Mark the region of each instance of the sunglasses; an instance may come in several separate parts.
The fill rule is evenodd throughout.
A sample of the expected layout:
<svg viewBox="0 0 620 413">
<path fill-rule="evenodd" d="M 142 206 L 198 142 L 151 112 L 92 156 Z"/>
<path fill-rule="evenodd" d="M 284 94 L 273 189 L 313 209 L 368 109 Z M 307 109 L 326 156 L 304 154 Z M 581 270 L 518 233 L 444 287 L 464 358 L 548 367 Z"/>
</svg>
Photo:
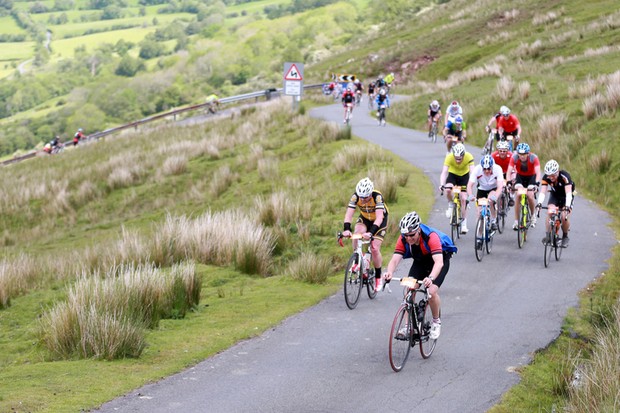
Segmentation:
<svg viewBox="0 0 620 413">
<path fill-rule="evenodd" d="M 404 234 L 404 237 L 409 238 L 413 238 L 419 233 L 415 232 L 414 233 L 406 234 Z"/>
<path fill-rule="evenodd" d="M 483 168 L 483 171 L 490 171 L 493 169 L 491 168 Z"/>
</svg>

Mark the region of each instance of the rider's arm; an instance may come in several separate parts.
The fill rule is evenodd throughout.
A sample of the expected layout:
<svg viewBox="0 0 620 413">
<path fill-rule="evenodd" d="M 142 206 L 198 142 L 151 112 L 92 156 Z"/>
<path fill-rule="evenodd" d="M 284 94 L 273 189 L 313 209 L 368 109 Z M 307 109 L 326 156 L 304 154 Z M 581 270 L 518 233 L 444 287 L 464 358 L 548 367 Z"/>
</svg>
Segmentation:
<svg viewBox="0 0 620 413">
<path fill-rule="evenodd" d="M 386 281 L 391 279 L 394 272 L 403 258 L 403 255 L 396 253 L 394 253 L 388 264 L 386 272 L 384 274 Z"/>
<path fill-rule="evenodd" d="M 440 176 L 440 184 L 442 187 L 445 186 L 448 174 L 449 165 L 444 165 Z"/>
<path fill-rule="evenodd" d="M 356 208 L 347 207 L 347 209 L 344 218 L 344 229 L 347 230 L 351 231 L 351 228 L 350 228 L 353 215 L 354 215 L 355 209 Z"/>
<path fill-rule="evenodd" d="M 382 209 L 376 209 L 375 214 L 375 220 L 373 223 L 372 227 L 367 229 L 367 234 L 374 236 L 377 231 L 379 230 L 380 226 L 383 221 L 384 217 L 384 210 Z"/>
<path fill-rule="evenodd" d="M 539 185 L 541 181 L 541 173 L 540 164 L 536 164 L 535 166 L 536 184 Z"/>
<path fill-rule="evenodd" d="M 475 177 L 474 174 L 470 172 L 469 181 L 468 179 L 467 188 L 467 195 L 468 199 L 472 196 L 474 195 L 475 185 L 477 181 L 476 175 Z"/>
<path fill-rule="evenodd" d="M 437 254 L 433 254 L 432 256 L 433 262 L 433 267 L 428 277 L 429 278 L 434 282 L 439 275 L 443 267 L 443 256 L 442 252 Z"/>
</svg>

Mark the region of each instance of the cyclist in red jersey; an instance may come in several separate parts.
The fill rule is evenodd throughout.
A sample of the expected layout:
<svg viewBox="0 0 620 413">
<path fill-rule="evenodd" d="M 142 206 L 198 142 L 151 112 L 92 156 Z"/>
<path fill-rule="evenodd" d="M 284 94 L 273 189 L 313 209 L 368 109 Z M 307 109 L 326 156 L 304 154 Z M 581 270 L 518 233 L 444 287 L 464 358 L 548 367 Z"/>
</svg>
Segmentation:
<svg viewBox="0 0 620 413">
<path fill-rule="evenodd" d="M 345 109 L 345 116 L 344 123 L 346 123 L 347 122 L 346 117 L 346 112 L 347 106 L 350 106 L 351 113 L 351 117 L 352 117 L 352 113 L 355 105 L 354 106 L 355 100 L 355 96 L 351 88 L 347 88 L 345 92 L 343 93 L 342 98 L 342 102 Z"/>
<path fill-rule="evenodd" d="M 521 130 L 519 119 L 513 114 L 512 115 L 509 108 L 503 105 L 500 109 L 500 116 L 496 118 L 497 129 L 499 137 L 505 139 L 507 135 L 512 135 L 514 138 L 515 144 L 518 144 L 520 140 Z"/>
<path fill-rule="evenodd" d="M 507 176 L 511 176 L 512 172 L 516 172 L 513 188 L 526 187 L 533 185 L 537 187 L 540 186 L 541 174 L 539 158 L 535 154 L 531 153 L 529 145 L 525 143 L 520 143 L 517 147 L 516 153 L 511 158 L 507 172 Z M 535 203 L 534 192 L 528 191 L 527 195 L 530 211 L 534 211 Z M 514 231 L 518 229 L 519 208 L 515 208 L 515 220 L 513 226 Z M 533 214 L 530 226 L 534 228 L 537 222 L 536 216 Z"/>
<path fill-rule="evenodd" d="M 503 174 L 504 178 L 508 181 L 512 181 L 514 175 L 508 178 L 507 179 L 506 175 L 511 158 L 509 149 L 510 145 L 507 141 L 500 141 L 497 143 L 496 150 L 491 155 L 495 163 L 501 167 Z M 509 205 L 510 207 L 514 206 L 514 193 L 511 189 L 510 194 Z"/>
</svg>

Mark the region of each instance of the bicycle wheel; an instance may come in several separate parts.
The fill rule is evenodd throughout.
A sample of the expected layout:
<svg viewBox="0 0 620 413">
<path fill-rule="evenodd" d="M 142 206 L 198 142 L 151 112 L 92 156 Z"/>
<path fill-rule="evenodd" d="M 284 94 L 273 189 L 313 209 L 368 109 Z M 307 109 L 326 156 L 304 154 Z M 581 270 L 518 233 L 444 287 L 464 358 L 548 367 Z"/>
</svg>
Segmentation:
<svg viewBox="0 0 620 413">
<path fill-rule="evenodd" d="M 373 110 L 374 108 L 374 101 L 373 97 L 369 95 L 368 98 L 368 108 L 369 110 Z"/>
<path fill-rule="evenodd" d="M 547 232 L 547 240 L 551 240 L 545 244 L 544 253 L 544 264 L 545 268 L 548 267 L 551 257 L 552 252 L 556 243 L 555 235 L 550 234 L 552 233 Z"/>
<path fill-rule="evenodd" d="M 363 270 L 362 265 L 362 260 L 358 258 L 356 253 L 353 253 L 349 260 L 345 271 L 344 280 L 344 291 L 345 301 L 349 309 L 354 309 L 359 301 L 361 290 L 363 285 L 361 275 Z M 357 270 L 353 269 L 357 266 Z"/>
<path fill-rule="evenodd" d="M 428 302 L 422 297 L 423 302 L 422 305 L 418 304 L 419 311 L 423 311 L 421 322 L 419 344 L 421 356 L 425 359 L 430 357 L 434 350 L 436 345 L 437 339 L 431 339 L 429 338 L 433 318 L 430 306 Z"/>
<path fill-rule="evenodd" d="M 493 237 L 494 235 L 491 229 L 490 217 L 486 215 L 485 220 L 485 246 L 487 254 L 490 254 L 492 249 L 493 241 Z"/>
<path fill-rule="evenodd" d="M 517 232 L 518 240 L 518 247 L 521 248 L 525 242 L 526 238 L 526 234 L 527 226 L 526 228 L 527 218 L 527 207 L 522 205 L 519 215 L 518 228 Z"/>
<path fill-rule="evenodd" d="M 498 202 L 497 225 L 498 231 L 500 234 L 503 233 L 505 226 L 505 219 L 507 211 L 508 200 L 506 194 L 502 193 Z"/>
<path fill-rule="evenodd" d="M 484 254 L 484 241 L 486 237 L 485 230 L 484 219 L 481 215 L 477 220 L 475 231 L 474 243 L 475 255 L 478 262 L 482 261 Z"/>
<path fill-rule="evenodd" d="M 389 359 L 392 369 L 396 372 L 401 371 L 405 364 L 411 348 L 411 340 L 412 336 L 411 331 L 411 322 L 408 309 L 406 304 L 401 304 L 393 320 L 389 341 Z"/>
<path fill-rule="evenodd" d="M 453 243 L 455 242 L 458 237 L 458 214 L 456 211 L 457 206 L 455 206 L 450 220 L 451 232 L 451 238 Z"/>
<path fill-rule="evenodd" d="M 460 237 L 462 226 L 461 210 L 460 203 L 455 203 L 455 207 L 454 208 L 456 216 L 456 224 L 457 228 L 456 232 L 457 236 L 457 239 L 460 239 Z"/>
<path fill-rule="evenodd" d="M 559 261 L 561 257 L 563 248 L 561 245 L 561 238 L 557 232 L 554 232 L 554 243 L 555 257 L 556 261 Z"/>
<path fill-rule="evenodd" d="M 371 266 L 368 271 L 368 279 L 365 280 L 367 291 L 368 296 L 370 299 L 374 299 L 376 297 L 377 293 L 375 290 L 375 269 Z"/>
</svg>

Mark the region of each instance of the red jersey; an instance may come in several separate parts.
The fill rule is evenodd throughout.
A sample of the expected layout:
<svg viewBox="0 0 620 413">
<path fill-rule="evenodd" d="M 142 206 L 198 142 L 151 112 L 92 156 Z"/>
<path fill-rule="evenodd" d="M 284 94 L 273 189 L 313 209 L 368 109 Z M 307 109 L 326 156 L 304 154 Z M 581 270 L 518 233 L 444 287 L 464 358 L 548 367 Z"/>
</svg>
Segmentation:
<svg viewBox="0 0 620 413">
<path fill-rule="evenodd" d="M 506 133 L 513 133 L 519 128 L 520 124 L 518 119 L 515 115 L 511 114 L 507 118 L 501 115 L 497 120 L 497 129 L 503 128 Z"/>
<path fill-rule="evenodd" d="M 419 245 L 411 245 L 411 255 L 416 256 L 416 252 L 424 256 L 429 256 L 437 254 L 441 254 L 443 250 L 442 248 L 441 241 L 437 233 L 431 232 L 429 235 L 427 243 L 430 251 L 426 248 L 425 244 L 422 239 L 420 234 L 420 241 Z M 394 253 L 406 256 L 407 248 L 406 242 L 404 241 L 402 236 L 400 236 L 396 244 Z"/>
<path fill-rule="evenodd" d="M 501 158 L 498 151 L 494 151 L 491 155 L 494 160 L 495 163 L 499 165 L 502 169 L 503 173 L 506 174 L 511 158 L 510 154 L 506 154 L 508 155 L 504 158 Z"/>
<path fill-rule="evenodd" d="M 518 156 L 518 154 L 514 154 L 510 159 L 510 166 L 512 166 L 518 175 L 525 176 L 533 176 L 536 174 L 535 167 L 540 165 L 538 157 L 534 153 L 529 153 L 526 162 L 521 162 Z"/>
</svg>

